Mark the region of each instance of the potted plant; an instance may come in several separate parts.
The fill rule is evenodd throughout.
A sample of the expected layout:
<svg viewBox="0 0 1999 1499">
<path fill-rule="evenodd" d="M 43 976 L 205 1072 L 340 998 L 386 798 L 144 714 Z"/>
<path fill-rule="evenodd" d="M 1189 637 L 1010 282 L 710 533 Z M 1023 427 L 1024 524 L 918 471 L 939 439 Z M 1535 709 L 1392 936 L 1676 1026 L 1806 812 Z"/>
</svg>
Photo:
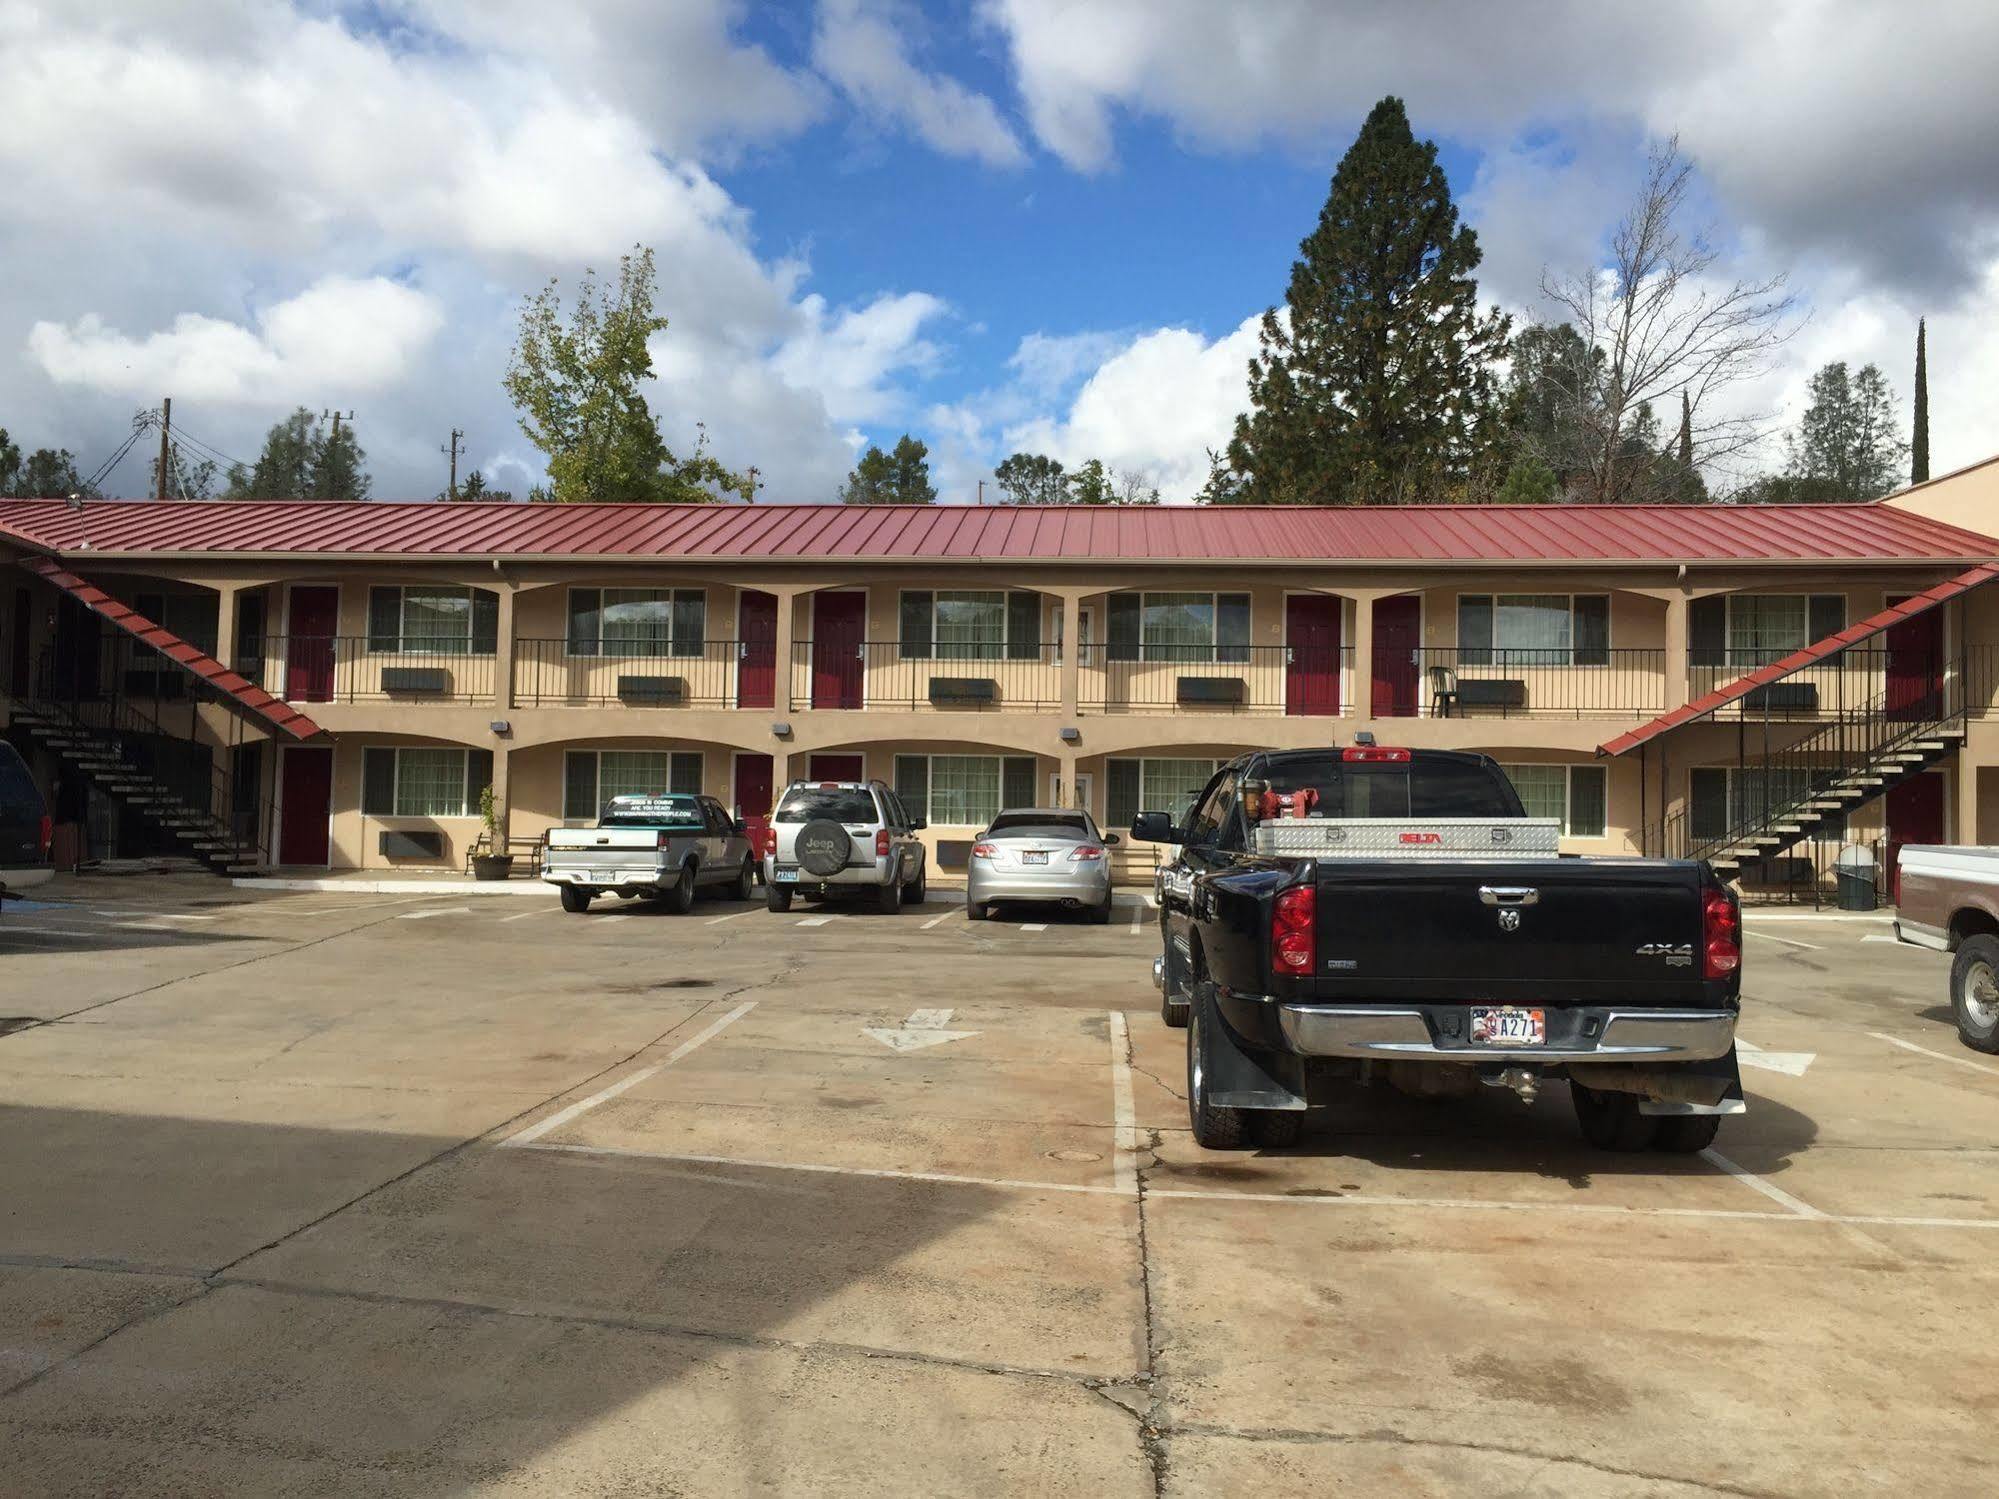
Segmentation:
<svg viewBox="0 0 1999 1499">
<path fill-rule="evenodd" d="M 500 829 L 500 819 L 492 785 L 488 784 L 480 792 L 480 813 L 485 829 L 486 852 L 473 854 L 472 861 L 474 878 L 482 881 L 503 880 L 510 876 L 514 857 L 503 850 Z"/>
</svg>

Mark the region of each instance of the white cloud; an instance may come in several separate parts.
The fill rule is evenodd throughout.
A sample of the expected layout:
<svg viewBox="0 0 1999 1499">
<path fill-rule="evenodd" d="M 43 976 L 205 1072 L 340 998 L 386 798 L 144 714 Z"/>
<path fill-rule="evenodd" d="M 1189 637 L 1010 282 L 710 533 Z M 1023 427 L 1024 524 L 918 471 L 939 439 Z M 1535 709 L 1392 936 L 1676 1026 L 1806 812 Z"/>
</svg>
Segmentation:
<svg viewBox="0 0 1999 1499">
<path fill-rule="evenodd" d="M 426 294 L 380 277 L 361 280 L 328 276 L 291 299 L 273 304 L 257 317 L 257 328 L 189 312 L 176 318 L 168 330 L 132 338 L 88 313 L 70 325 L 37 321 L 28 335 L 28 350 L 51 380 L 100 392 L 147 398 L 168 390 L 197 401 L 290 406 L 298 393 L 317 388 L 373 392 L 404 378 L 443 324 L 442 309 Z"/>
<path fill-rule="evenodd" d="M 845 309 L 829 315 L 825 299 L 815 294 L 804 297 L 799 305 L 802 326 L 782 343 L 770 361 L 774 372 L 789 384 L 820 392 L 831 420 L 843 423 L 871 423 L 892 416 L 898 405 L 887 383 L 900 374 L 931 370 L 940 355 L 936 346 L 921 336 L 922 329 L 947 311 L 942 300 L 921 292 L 881 297 L 861 307 Z"/>
<path fill-rule="evenodd" d="M 999 168 L 1024 165 L 1026 152 L 991 100 L 951 78 L 924 72 L 909 58 L 904 43 L 916 20 L 910 12 L 895 14 L 871 0 L 820 0 L 813 59 L 821 70 L 836 82 L 861 110 L 882 125 L 906 128 L 934 149 L 949 155 L 968 157 Z"/>
</svg>

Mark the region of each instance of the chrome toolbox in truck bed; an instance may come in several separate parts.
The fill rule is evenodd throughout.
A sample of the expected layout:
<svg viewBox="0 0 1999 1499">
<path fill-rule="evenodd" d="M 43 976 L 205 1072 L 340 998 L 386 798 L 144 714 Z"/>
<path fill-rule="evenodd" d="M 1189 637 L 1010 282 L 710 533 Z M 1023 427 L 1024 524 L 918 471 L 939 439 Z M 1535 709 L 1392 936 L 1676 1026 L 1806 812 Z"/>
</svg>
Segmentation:
<svg viewBox="0 0 1999 1499">
<path fill-rule="evenodd" d="M 1285 817 L 1258 822 L 1251 832 L 1253 851 L 1266 856 L 1330 859 L 1466 859 L 1482 857 L 1557 857 L 1560 827 L 1555 819 L 1522 818 L 1510 819 L 1478 818 L 1449 819 Z"/>
</svg>

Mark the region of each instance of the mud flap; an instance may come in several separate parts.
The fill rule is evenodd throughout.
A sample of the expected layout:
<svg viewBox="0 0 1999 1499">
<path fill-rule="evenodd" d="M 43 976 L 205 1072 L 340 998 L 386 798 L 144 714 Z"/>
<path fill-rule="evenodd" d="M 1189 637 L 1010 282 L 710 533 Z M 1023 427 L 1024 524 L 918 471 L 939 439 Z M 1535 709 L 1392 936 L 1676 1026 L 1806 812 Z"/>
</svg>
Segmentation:
<svg viewBox="0 0 1999 1499">
<path fill-rule="evenodd" d="M 1654 1069 L 1659 1095 L 1640 1099 L 1639 1114 L 1649 1116 L 1732 1115 L 1747 1113 L 1734 1045 L 1719 1058 Z"/>
<path fill-rule="evenodd" d="M 1210 1103 L 1213 1107 L 1282 1111 L 1305 1111 L 1308 1106 L 1303 1094 L 1303 1060 L 1283 1052 L 1254 1057 L 1238 1047 L 1210 999 L 1199 1033 L 1202 1047 L 1201 1061 Z"/>
</svg>

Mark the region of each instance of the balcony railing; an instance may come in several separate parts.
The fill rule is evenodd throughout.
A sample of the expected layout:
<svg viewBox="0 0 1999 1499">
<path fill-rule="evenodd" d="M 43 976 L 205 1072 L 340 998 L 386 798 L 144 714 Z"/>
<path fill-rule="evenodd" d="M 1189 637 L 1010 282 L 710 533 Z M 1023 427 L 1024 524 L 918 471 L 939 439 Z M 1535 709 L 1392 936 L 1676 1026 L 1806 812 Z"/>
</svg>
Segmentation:
<svg viewBox="0 0 1999 1499">
<path fill-rule="evenodd" d="M 494 653 L 409 640 L 361 636 L 271 636 L 239 644 L 234 669 L 265 690 L 294 703 L 408 702 L 465 703 L 492 702 L 496 683 Z"/>
<path fill-rule="evenodd" d="M 1771 719 L 1820 720 L 1858 710 L 1889 693 L 1904 704 L 1934 689 L 1946 664 L 1941 651 L 1887 647 L 1877 644 L 1870 648 L 1849 648 L 1757 689 L 1716 712 L 1716 720 Z M 1694 701 L 1790 654 L 1782 650 L 1733 650 L 1702 655 L 1689 665 L 1689 698 Z M 1965 701 L 1976 704 L 1980 679 L 1985 685 L 1985 702 L 1990 700 L 1995 662 L 1985 647 L 1967 650 L 1964 666 L 1971 689 Z"/>
<path fill-rule="evenodd" d="M 851 710 L 866 708 L 911 711 L 1054 711 L 1062 705 L 1062 668 L 1058 648 L 1043 644 L 1022 655 L 905 655 L 901 641 L 820 640 L 795 642 L 792 665 L 792 702 L 796 709 Z"/>
<path fill-rule="evenodd" d="M 1079 707 L 1084 711 L 1112 714 L 1224 714 L 1237 713 L 1336 717 L 1351 700 L 1351 647 L 1226 646 L 1212 647 L 1126 646 L 1116 660 L 1105 644 L 1086 646 L 1079 681 Z"/>
<path fill-rule="evenodd" d="M 578 654 L 567 639 L 522 639 L 517 643 L 514 667 L 514 693 L 517 706 L 611 706 L 769 709 L 775 702 L 775 640 L 768 638 L 745 641 L 708 639 L 684 652 L 635 653 L 617 649 Z"/>
<path fill-rule="evenodd" d="M 1664 648 L 1620 648 L 1583 652 L 1561 649 L 1493 647 L 1375 648 L 1373 664 L 1373 712 L 1376 717 L 1465 717 L 1612 718 L 1655 714 L 1666 709 Z"/>
</svg>

